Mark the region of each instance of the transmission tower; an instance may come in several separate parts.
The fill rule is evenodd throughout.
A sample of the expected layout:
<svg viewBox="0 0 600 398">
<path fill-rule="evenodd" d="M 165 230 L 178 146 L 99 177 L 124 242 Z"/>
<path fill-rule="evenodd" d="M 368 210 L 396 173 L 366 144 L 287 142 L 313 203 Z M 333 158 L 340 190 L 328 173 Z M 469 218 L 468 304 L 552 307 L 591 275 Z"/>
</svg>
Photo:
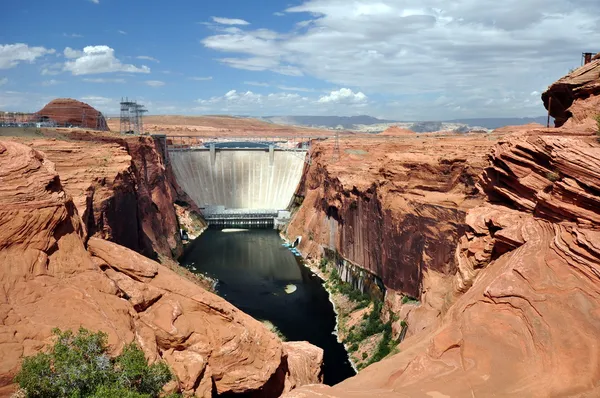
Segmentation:
<svg viewBox="0 0 600 398">
<path fill-rule="evenodd" d="M 340 158 L 340 153 L 339 136 L 339 132 L 336 131 L 335 136 L 334 146 L 333 150 L 332 159 L 334 162 L 339 160 Z"/>
<path fill-rule="evenodd" d="M 135 135 L 143 134 L 143 123 L 142 119 L 144 113 L 149 112 L 144 107 L 144 106 L 134 101 L 129 101 L 128 98 L 122 99 L 120 103 L 121 108 L 120 121 L 120 128 L 121 134 L 137 134 Z"/>
</svg>

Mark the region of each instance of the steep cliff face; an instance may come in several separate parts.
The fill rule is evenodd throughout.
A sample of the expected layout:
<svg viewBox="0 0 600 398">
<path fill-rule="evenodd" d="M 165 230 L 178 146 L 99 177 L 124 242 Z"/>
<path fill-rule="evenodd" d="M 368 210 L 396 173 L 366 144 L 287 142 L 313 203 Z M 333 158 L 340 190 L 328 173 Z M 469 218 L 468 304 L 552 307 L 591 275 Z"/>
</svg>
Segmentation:
<svg viewBox="0 0 600 398">
<path fill-rule="evenodd" d="M 23 356 L 35 354 L 49 342 L 52 328 L 75 329 L 81 327 L 106 332 L 113 353 L 118 353 L 126 343 L 137 341 L 150 361 L 164 359 L 177 376 L 182 390 L 191 395 L 210 397 L 216 393 L 249 393 L 259 396 L 274 396 L 302 384 L 320 382 L 320 362 L 323 351 L 306 343 L 298 345 L 283 343 L 261 324 L 218 297 L 156 262 L 117 244 L 94 237 L 84 240 L 85 236 L 75 204 L 65 191 L 53 164 L 41 152 L 14 142 L 0 142 L 0 283 L 2 294 L 0 305 L 0 395 L 6 395 L 14 388 L 12 381 Z"/>
<path fill-rule="evenodd" d="M 332 388 L 312 387 L 292 392 L 289 397 L 364 397 L 376 394 L 381 397 L 482 396 L 522 396 L 535 397 L 558 396 L 593 397 L 600 395 L 600 352 L 596 346 L 600 329 L 600 146 L 595 137 L 571 131 L 570 136 L 547 135 L 539 131 L 522 131 L 501 140 L 490 153 L 488 166 L 481 172 L 480 183 L 486 194 L 486 201 L 466 211 L 465 232 L 458 241 L 454 261 L 457 266 L 450 292 L 455 299 L 436 328 L 410 337 L 399 346 L 400 353 L 365 369 L 356 376 Z"/>
<path fill-rule="evenodd" d="M 302 185 L 303 204 L 293 218 L 287 230 L 288 237 L 302 235 L 301 250 L 310 256 L 319 257 L 324 248 L 335 250 L 345 258 L 377 275 L 387 287 L 419 298 L 424 274 L 429 270 L 452 276 L 456 269 L 454 254 L 459 237 L 465 232 L 465 211 L 481 203 L 482 197 L 474 186 L 485 165 L 486 154 L 494 141 L 487 137 L 471 136 L 465 138 L 347 139 L 341 144 L 345 152 L 338 163 L 332 163 L 332 146 L 326 142 L 317 144 L 312 151 L 312 163 Z"/>
<path fill-rule="evenodd" d="M 161 150 L 151 137 L 134 137 L 123 139 L 117 136 L 107 136 L 101 137 L 79 132 L 68 134 L 69 140 L 51 139 L 38 139 L 26 141 L 32 147 L 42 151 L 54 162 L 63 182 L 66 191 L 71 195 L 81 217 L 86 237 L 94 236 L 109 240 L 129 248 L 148 257 L 155 259 L 159 257 L 176 258 L 182 253 L 182 249 L 177 218 L 173 205 L 177 197 L 176 188 L 170 179 L 163 161 Z"/>
<path fill-rule="evenodd" d="M 600 113 L 600 59 L 596 59 L 588 64 L 576 69 L 568 75 L 562 78 L 550 86 L 542 95 L 542 99 L 546 108 L 555 119 L 555 126 L 558 127 L 564 126 L 570 128 L 585 128 L 588 130 L 593 130 L 597 123 L 592 119 Z"/>
</svg>

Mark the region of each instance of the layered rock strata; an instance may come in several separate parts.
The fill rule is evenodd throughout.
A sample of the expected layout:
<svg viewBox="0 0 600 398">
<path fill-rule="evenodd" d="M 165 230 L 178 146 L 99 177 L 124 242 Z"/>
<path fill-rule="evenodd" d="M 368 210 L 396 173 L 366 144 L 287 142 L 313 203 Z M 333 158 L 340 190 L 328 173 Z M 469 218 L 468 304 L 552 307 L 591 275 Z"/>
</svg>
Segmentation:
<svg viewBox="0 0 600 398">
<path fill-rule="evenodd" d="M 173 204 L 182 194 L 177 192 L 177 186 L 164 163 L 161 150 L 151 137 L 133 137 L 124 139 L 110 136 L 100 137 L 80 132 L 72 132 L 67 135 L 68 139 L 37 139 L 24 141 L 30 146 L 45 153 L 54 163 L 66 191 L 73 197 L 73 201 L 83 221 L 83 228 L 86 238 L 93 236 L 112 241 L 154 259 L 161 257 L 176 258 L 181 255 L 183 246 L 181 242 L 177 217 Z"/>
<path fill-rule="evenodd" d="M 64 190 L 53 164 L 41 152 L 14 142 L 0 142 L 0 280 L 2 295 L 0 305 L 0 395 L 7 395 L 14 387 L 12 381 L 23 356 L 35 354 L 50 342 L 52 328 L 101 330 L 107 333 L 112 353 L 117 354 L 127 342 L 137 341 L 150 361 L 165 360 L 177 376 L 180 389 L 188 394 L 209 397 L 214 394 L 245 393 L 261 396 L 274 396 L 302 384 L 320 382 L 321 350 L 306 343 L 283 343 L 260 323 L 218 297 L 156 262 L 117 244 L 90 236 L 86 247 L 84 230 L 72 199 Z"/>
<path fill-rule="evenodd" d="M 333 387 L 308 387 L 289 393 L 289 397 L 363 397 L 376 395 L 381 397 L 482 396 L 512 396 L 545 397 L 549 396 L 594 397 L 600 395 L 600 354 L 596 337 L 600 334 L 600 177 L 600 145 L 590 135 L 563 137 L 520 132 L 501 141 L 491 152 L 488 165 L 480 175 L 480 183 L 486 194 L 486 202 L 466 211 L 465 232 L 460 238 L 455 253 L 456 271 L 450 292 L 453 300 L 438 327 L 406 339 L 399 347 L 400 353 L 365 369 L 359 375 Z"/>
<path fill-rule="evenodd" d="M 542 95 L 542 99 L 545 107 L 549 110 L 549 114 L 555 119 L 555 126 L 558 127 L 564 126 L 570 128 L 585 128 L 590 131 L 595 129 L 597 126 L 594 119 L 600 112 L 600 59 L 595 59 L 590 63 L 574 70 L 569 74 L 548 87 L 548 88 Z"/>
</svg>

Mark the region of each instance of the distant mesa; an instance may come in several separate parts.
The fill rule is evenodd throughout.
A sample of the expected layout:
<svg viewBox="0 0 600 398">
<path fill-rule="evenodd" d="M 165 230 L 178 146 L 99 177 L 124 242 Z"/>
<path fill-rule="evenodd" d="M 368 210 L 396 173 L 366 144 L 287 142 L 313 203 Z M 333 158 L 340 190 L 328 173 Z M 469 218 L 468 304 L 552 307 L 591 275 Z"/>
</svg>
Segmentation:
<svg viewBox="0 0 600 398">
<path fill-rule="evenodd" d="M 416 134 L 414 131 L 396 126 L 392 126 L 384 131 L 379 135 L 386 136 L 415 136 Z"/>
<path fill-rule="evenodd" d="M 51 101 L 39 111 L 36 114 L 38 120 L 42 122 L 45 121 L 52 122 L 61 127 L 77 127 L 86 128 L 104 131 L 109 131 L 104 115 L 93 107 L 86 103 L 74 99 L 64 98 L 59 98 Z"/>
</svg>

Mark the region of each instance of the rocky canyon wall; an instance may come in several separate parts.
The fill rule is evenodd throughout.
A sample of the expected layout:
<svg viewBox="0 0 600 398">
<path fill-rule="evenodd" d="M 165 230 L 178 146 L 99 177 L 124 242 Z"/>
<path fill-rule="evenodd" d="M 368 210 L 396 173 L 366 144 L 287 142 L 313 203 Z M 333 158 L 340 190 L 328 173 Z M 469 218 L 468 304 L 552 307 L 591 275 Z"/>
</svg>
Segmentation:
<svg viewBox="0 0 600 398">
<path fill-rule="evenodd" d="M 407 338 L 398 347 L 400 352 L 361 371 L 358 375 L 331 388 L 323 386 L 305 387 L 290 393 L 289 397 L 414 397 L 463 397 L 467 396 L 526 397 L 595 397 L 600 395 L 600 352 L 597 346 L 597 337 L 600 333 L 600 145 L 596 136 L 590 131 L 585 122 L 577 128 L 564 126 L 560 129 L 504 129 L 509 133 L 490 148 L 485 164 L 476 179 L 482 193 L 481 201 L 464 211 L 461 222 L 462 234 L 458 233 L 452 261 L 454 273 L 445 288 L 448 300 L 437 324 Z M 363 229 L 367 234 L 372 225 L 366 223 Z M 394 266 L 405 267 L 406 263 L 399 261 Z"/>
<path fill-rule="evenodd" d="M 242 393 L 254 396 L 275 396 L 303 384 L 320 382 L 322 350 L 307 343 L 283 343 L 261 324 L 220 298 L 165 267 L 129 249 L 86 233 L 76 206 L 62 182 L 53 163 L 41 152 L 16 142 L 4 141 L 0 143 L 0 347 L 0 396 L 7 396 L 14 390 L 13 379 L 23 356 L 33 355 L 50 342 L 52 328 L 101 330 L 107 333 L 112 352 L 116 354 L 130 341 L 138 342 L 150 362 L 161 359 L 167 362 L 178 379 L 178 388 L 190 395 L 210 397 L 215 394 Z M 148 183 L 150 197 L 156 199 L 151 169 L 141 161 L 129 177 L 142 174 Z M 116 157 L 126 164 L 129 154 L 110 143 Z M 132 145 L 129 149 L 145 158 L 144 149 Z M 83 181 L 72 176 L 70 185 Z M 106 167 L 119 163 L 113 160 Z M 81 205 L 88 203 L 81 198 Z"/>
<path fill-rule="evenodd" d="M 185 199 L 184 193 L 178 191 L 177 183 L 164 163 L 161 148 L 151 137 L 128 137 L 93 135 L 87 132 L 75 131 L 67 133 L 67 139 L 46 138 L 21 141 L 43 152 L 55 163 L 66 191 L 73 196 L 73 200 L 83 221 L 83 228 L 86 239 L 93 236 L 112 241 L 154 259 L 161 257 L 177 258 L 183 250 L 179 232 L 179 227 L 173 203 L 178 199 Z"/>
<path fill-rule="evenodd" d="M 344 152 L 339 162 L 331 162 L 333 148 L 327 142 L 316 144 L 312 151 L 312 162 L 301 185 L 299 194 L 304 197 L 302 205 L 295 214 L 286 231 L 289 237 L 303 236 L 300 248 L 307 256 L 319 257 L 324 249 L 335 250 L 345 258 L 378 276 L 388 288 L 416 297 L 420 296 L 424 274 L 429 270 L 452 276 L 456 270 L 454 254 L 460 236 L 464 235 L 466 211 L 482 202 L 483 198 L 475 187 L 477 177 L 484 169 L 487 153 L 495 141 L 485 136 L 476 136 L 448 138 L 421 138 L 415 137 L 388 139 L 380 138 L 346 139 L 342 144 Z"/>
</svg>

